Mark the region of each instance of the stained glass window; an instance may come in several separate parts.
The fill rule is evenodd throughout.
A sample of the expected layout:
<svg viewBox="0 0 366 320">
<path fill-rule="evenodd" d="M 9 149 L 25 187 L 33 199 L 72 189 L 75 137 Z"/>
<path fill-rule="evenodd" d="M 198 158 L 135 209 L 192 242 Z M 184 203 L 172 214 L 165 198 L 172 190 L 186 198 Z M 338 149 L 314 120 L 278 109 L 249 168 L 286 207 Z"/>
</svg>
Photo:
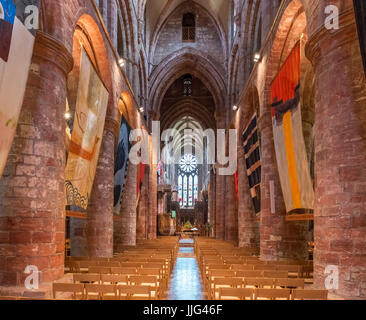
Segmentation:
<svg viewBox="0 0 366 320">
<path fill-rule="evenodd" d="M 194 202 L 195 204 L 198 200 L 198 176 L 195 176 L 194 179 Z"/>
<path fill-rule="evenodd" d="M 178 179 L 178 199 L 180 206 L 183 206 L 183 180 L 182 176 L 179 176 Z"/>
<path fill-rule="evenodd" d="M 195 156 L 191 154 L 188 154 L 183 156 L 179 163 L 178 176 L 178 193 L 180 206 L 183 208 L 193 208 L 195 204 L 198 200 L 198 171 L 197 160 Z"/>
</svg>

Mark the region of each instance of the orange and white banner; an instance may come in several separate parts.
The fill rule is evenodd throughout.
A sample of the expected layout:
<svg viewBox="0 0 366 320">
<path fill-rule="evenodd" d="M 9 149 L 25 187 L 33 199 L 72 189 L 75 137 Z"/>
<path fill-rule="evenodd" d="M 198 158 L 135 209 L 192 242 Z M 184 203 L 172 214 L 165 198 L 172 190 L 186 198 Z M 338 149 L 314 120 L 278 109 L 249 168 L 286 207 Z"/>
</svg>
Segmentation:
<svg viewBox="0 0 366 320">
<path fill-rule="evenodd" d="M 88 204 L 94 181 L 103 134 L 109 94 L 95 70 L 83 48 L 81 58 L 81 65 L 75 114 L 71 141 L 65 175 L 65 182 L 67 201 L 66 210 L 72 213 L 86 214 Z"/>
<path fill-rule="evenodd" d="M 282 190 L 287 212 L 302 209 L 314 210 L 314 193 L 307 156 L 302 127 L 301 107 L 300 96 L 300 42 L 290 54 L 273 83 L 271 87 L 272 109 L 272 116 L 274 139 L 277 163 Z"/>
</svg>

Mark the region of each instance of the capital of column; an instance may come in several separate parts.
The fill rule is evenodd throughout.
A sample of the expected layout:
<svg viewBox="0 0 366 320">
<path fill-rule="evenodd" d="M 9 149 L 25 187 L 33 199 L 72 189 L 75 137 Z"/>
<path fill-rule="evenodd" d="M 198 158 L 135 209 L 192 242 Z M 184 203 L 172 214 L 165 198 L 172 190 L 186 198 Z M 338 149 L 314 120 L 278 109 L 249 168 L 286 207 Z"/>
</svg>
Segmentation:
<svg viewBox="0 0 366 320">
<path fill-rule="evenodd" d="M 327 44 L 331 44 L 328 49 L 330 52 L 334 48 L 354 40 L 352 36 L 357 34 L 356 24 L 355 20 L 354 11 L 352 7 L 350 8 L 341 13 L 339 17 L 339 22 L 340 28 L 337 30 L 328 30 L 323 26 L 319 28 L 310 36 L 305 48 L 305 52 L 306 56 L 312 63 L 315 67 L 320 62 L 321 58 L 321 48 L 320 44 L 324 41 L 328 41 Z"/>
<path fill-rule="evenodd" d="M 65 46 L 60 41 L 46 33 L 42 31 L 38 30 L 36 34 L 34 50 L 33 55 L 38 58 L 44 60 L 53 64 L 57 67 L 63 72 L 66 78 L 68 73 L 72 70 L 73 66 L 73 58 Z"/>
</svg>

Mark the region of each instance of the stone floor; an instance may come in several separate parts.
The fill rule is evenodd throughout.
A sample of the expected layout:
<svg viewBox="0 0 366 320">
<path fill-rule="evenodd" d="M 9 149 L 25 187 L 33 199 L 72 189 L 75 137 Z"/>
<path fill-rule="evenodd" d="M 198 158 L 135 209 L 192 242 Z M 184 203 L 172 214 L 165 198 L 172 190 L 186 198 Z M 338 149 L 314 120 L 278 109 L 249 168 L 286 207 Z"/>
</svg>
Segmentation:
<svg viewBox="0 0 366 320">
<path fill-rule="evenodd" d="M 168 300 L 203 300 L 204 298 L 202 282 L 200 273 L 197 261 L 194 254 L 193 241 L 187 240 L 181 240 L 180 244 L 181 243 L 187 244 L 192 242 L 192 247 L 182 247 L 179 249 L 179 253 L 172 275 L 168 292 Z"/>
</svg>

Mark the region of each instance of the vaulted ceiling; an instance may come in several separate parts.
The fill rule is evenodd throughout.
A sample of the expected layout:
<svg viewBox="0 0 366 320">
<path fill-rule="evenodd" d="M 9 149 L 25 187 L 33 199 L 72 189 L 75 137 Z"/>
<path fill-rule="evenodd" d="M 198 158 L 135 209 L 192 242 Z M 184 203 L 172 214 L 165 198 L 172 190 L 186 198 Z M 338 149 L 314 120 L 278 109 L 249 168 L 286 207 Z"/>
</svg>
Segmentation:
<svg viewBox="0 0 366 320">
<path fill-rule="evenodd" d="M 147 14 L 149 18 L 149 26 L 151 31 L 154 30 L 157 24 L 161 19 L 164 20 L 172 13 L 174 9 L 187 0 L 146 0 Z M 226 33 L 228 28 L 228 20 L 230 8 L 230 0 L 193 0 L 197 3 L 204 7 L 210 12 L 211 12 L 216 19 L 218 19 L 218 23 L 222 25 Z"/>
</svg>

